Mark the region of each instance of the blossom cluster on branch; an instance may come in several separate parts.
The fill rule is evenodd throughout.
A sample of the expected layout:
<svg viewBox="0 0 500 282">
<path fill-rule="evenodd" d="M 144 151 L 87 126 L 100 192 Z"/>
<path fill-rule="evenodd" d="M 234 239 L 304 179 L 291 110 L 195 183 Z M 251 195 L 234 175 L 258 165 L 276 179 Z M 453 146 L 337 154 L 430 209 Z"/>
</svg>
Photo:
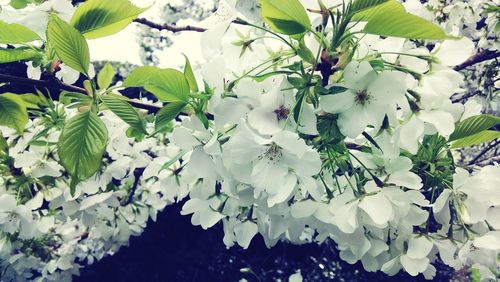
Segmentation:
<svg viewBox="0 0 500 282">
<path fill-rule="evenodd" d="M 21 25 L 1 21 L 0 44 L 10 45 L 0 50 L 0 62 L 27 61 L 29 80 L 0 75 L 5 82 L 49 85 L 62 90 L 55 102 L 49 89 L 39 89 L 31 94 L 2 93 L 0 99 L 0 154 L 0 263 L 5 281 L 26 279 L 55 280 L 69 279 L 83 265 L 115 252 L 132 236 L 141 233 L 148 219 L 169 204 L 183 201 L 182 215 L 190 215 L 192 224 L 207 229 L 222 223 L 226 246 L 248 248 L 254 236 L 262 236 L 268 248 L 283 240 L 297 244 L 334 240 L 342 258 L 349 263 L 361 262 L 367 271 L 382 271 L 391 276 L 401 271 L 431 279 L 437 274 L 434 263 L 438 260 L 457 270 L 471 266 L 484 282 L 498 279 L 500 243 L 500 168 L 498 164 L 458 166 L 457 150 L 499 139 L 500 117 L 483 113 L 484 107 L 476 100 L 454 102 L 452 97 L 480 86 L 466 83 L 459 66 L 483 51 L 497 52 L 497 39 L 498 9 L 492 1 L 457 1 L 445 7 L 439 2 L 380 0 L 329 1 L 259 0 L 261 22 L 256 23 L 238 11 L 234 1 L 220 1 L 213 26 L 200 36 L 204 61 L 192 65 L 187 57 L 183 71 L 147 66 L 135 68 L 123 81 L 113 85 L 114 69 L 108 63 L 95 75 L 86 40 L 107 36 L 124 28 L 144 10 L 124 0 L 114 1 L 90 0 L 75 8 L 56 5 L 57 0 L 27 7 L 46 20 L 47 27 L 20 20 Z M 130 99 L 119 92 L 127 88 L 142 88 L 155 99 Z M 495 78 L 486 87 L 495 92 Z M 159 26 L 144 20 L 135 21 L 144 25 Z M 83 86 L 70 86 L 83 77 Z M 457 9 L 466 7 L 470 13 L 457 13 Z M 496 99 L 492 93 L 488 105 Z"/>
</svg>

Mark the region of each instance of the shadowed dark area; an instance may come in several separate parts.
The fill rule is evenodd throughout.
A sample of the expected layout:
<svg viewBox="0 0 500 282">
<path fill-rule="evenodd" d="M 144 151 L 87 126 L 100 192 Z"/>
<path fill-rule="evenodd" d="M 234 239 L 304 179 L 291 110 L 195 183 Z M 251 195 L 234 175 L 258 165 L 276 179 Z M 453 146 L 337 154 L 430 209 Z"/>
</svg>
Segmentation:
<svg viewBox="0 0 500 282">
<path fill-rule="evenodd" d="M 131 238 L 130 247 L 124 247 L 114 256 L 105 258 L 101 261 L 83 270 L 80 277 L 75 278 L 75 282 L 96 281 L 238 281 L 243 278 L 249 281 L 288 281 L 288 277 L 300 268 L 305 281 L 425 281 L 422 276 L 414 277 L 405 274 L 389 277 L 380 272 L 370 274 L 364 270 L 361 264 L 351 265 L 341 261 L 331 243 L 321 245 L 309 244 L 300 246 L 282 243 L 269 250 L 257 234 L 247 251 L 235 246 L 228 251 L 222 241 L 223 235 L 221 223 L 209 230 L 204 230 L 200 227 L 191 225 L 189 216 L 180 216 L 181 205 L 168 206 L 165 211 L 160 214 L 156 223 L 150 222 L 142 236 Z M 449 269 L 441 266 L 434 281 L 450 281 L 453 274 Z M 250 268 L 255 274 L 241 272 L 241 268 Z"/>
</svg>

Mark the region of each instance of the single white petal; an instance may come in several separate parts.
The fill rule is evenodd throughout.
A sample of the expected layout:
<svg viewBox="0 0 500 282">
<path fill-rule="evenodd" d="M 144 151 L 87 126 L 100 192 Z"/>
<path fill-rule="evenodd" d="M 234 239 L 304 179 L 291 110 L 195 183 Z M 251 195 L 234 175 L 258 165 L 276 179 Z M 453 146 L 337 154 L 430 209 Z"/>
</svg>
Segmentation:
<svg viewBox="0 0 500 282">
<path fill-rule="evenodd" d="M 378 225 L 384 225 L 388 223 L 393 217 L 393 210 L 392 205 L 388 199 L 380 192 L 376 194 L 364 197 L 359 204 L 359 208 L 366 212 L 367 215 Z"/>
<path fill-rule="evenodd" d="M 246 221 L 242 223 L 235 226 L 234 230 L 235 236 L 237 242 L 242 248 L 247 249 L 253 237 L 257 234 L 258 230 L 257 224 L 251 221 Z"/>
<path fill-rule="evenodd" d="M 429 260 L 427 257 L 419 259 L 413 259 L 406 255 L 402 255 L 400 259 L 402 265 L 406 271 L 406 272 L 412 276 L 416 276 L 420 273 L 424 272 L 427 268 L 429 264 Z"/>
<path fill-rule="evenodd" d="M 475 45 L 473 41 L 465 36 L 458 40 L 446 40 L 437 47 L 437 52 L 436 50 L 435 55 L 440 61 L 442 65 L 449 66 L 454 66 L 459 64 L 465 61 L 473 55 L 475 49 Z"/>
<path fill-rule="evenodd" d="M 365 90 L 370 83 L 378 76 L 371 66 L 367 61 L 363 61 L 359 62 L 357 61 L 353 61 L 347 65 L 344 71 L 344 76 L 345 82 L 348 88 L 354 91 L 358 91 Z"/>
<path fill-rule="evenodd" d="M 453 116 L 449 113 L 441 111 L 422 111 L 417 114 L 418 118 L 427 123 L 432 124 L 441 135 L 446 137 L 450 135 L 454 131 L 455 127 L 455 122 Z"/>
<path fill-rule="evenodd" d="M 425 258 L 429 254 L 433 247 L 433 245 L 432 241 L 423 236 L 420 237 L 409 239 L 408 245 L 407 256 L 413 259 L 418 259 Z"/>
<path fill-rule="evenodd" d="M 341 93 L 328 95 L 324 95 L 319 98 L 320 108 L 325 111 L 331 113 L 339 113 L 344 112 L 350 109 L 354 103 L 355 95 L 351 91 L 347 90 L 347 91 Z"/>
<path fill-rule="evenodd" d="M 296 202 L 291 206 L 290 211 L 292 217 L 297 218 L 304 218 L 312 216 L 316 211 L 317 208 L 319 207 L 317 203 L 311 200 L 306 200 L 304 201 Z"/>
<path fill-rule="evenodd" d="M 415 189 L 417 190 L 421 188 L 422 188 L 423 184 L 422 185 L 422 180 L 419 176 L 412 172 L 408 171 L 397 171 L 392 174 L 388 177 L 387 183 L 389 183 L 411 189 Z"/>
</svg>

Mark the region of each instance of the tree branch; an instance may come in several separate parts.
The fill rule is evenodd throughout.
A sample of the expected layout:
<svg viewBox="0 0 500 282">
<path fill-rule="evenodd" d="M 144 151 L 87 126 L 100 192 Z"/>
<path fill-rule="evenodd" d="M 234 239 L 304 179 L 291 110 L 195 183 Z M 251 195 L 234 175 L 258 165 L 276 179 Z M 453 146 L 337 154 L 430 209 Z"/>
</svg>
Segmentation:
<svg viewBox="0 0 500 282">
<path fill-rule="evenodd" d="M 483 51 L 478 53 L 474 55 L 464 62 L 454 67 L 454 70 L 459 71 L 476 64 L 482 62 L 500 57 L 500 51 L 495 51 L 485 50 Z"/>
<path fill-rule="evenodd" d="M 488 159 L 484 160 L 480 162 L 475 163 L 474 165 L 477 166 L 483 167 L 488 165 L 492 165 L 496 163 L 500 163 L 500 155 L 496 155 L 498 156 L 494 156 Z"/>
<path fill-rule="evenodd" d="M 496 146 L 500 144 L 500 140 L 495 140 L 497 141 L 494 141 L 488 145 L 477 155 L 468 163 L 468 165 L 472 165 L 478 163 L 478 162 L 486 153 L 492 149 L 496 148 Z"/>
<path fill-rule="evenodd" d="M 21 77 L 14 76 L 5 74 L 0 74 L 0 82 L 8 82 L 21 84 L 26 85 L 31 85 L 37 87 L 41 87 L 51 89 L 63 90 L 67 91 L 80 93 L 87 94 L 87 91 L 83 88 L 63 83 L 60 79 L 54 78 L 47 80 L 38 80 Z M 137 108 L 148 110 L 149 112 L 154 113 L 158 112 L 162 107 L 150 104 L 146 104 L 139 100 L 131 99 L 133 100 L 127 100 L 128 103 Z"/>
<path fill-rule="evenodd" d="M 204 28 L 187 25 L 188 26 L 178 26 L 166 24 L 167 23 L 161 24 L 155 23 L 144 18 L 138 18 L 134 20 L 134 22 L 142 24 L 148 26 L 148 27 L 160 30 L 166 30 L 170 31 L 174 33 L 185 31 L 203 32 L 207 30 Z"/>
</svg>

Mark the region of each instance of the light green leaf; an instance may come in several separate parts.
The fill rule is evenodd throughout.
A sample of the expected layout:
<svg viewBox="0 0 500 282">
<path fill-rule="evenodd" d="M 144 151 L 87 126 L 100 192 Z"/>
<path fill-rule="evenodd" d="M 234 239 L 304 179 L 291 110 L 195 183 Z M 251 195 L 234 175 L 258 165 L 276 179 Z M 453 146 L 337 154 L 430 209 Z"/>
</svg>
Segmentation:
<svg viewBox="0 0 500 282">
<path fill-rule="evenodd" d="M 459 122 L 456 126 L 454 132 L 449 136 L 449 141 L 452 141 L 467 137 L 478 133 L 491 128 L 496 125 L 500 123 L 500 117 L 495 116 L 491 115 L 487 115 L 479 115 L 467 118 L 463 121 Z"/>
<path fill-rule="evenodd" d="M 145 126 L 145 123 L 141 117 L 133 107 L 125 100 L 121 97 L 117 97 L 112 95 L 108 95 L 106 96 L 102 96 L 101 99 L 106 106 L 110 110 L 129 125 L 136 130 L 141 131 L 144 133 L 147 133 Z"/>
<path fill-rule="evenodd" d="M 178 102 L 180 101 L 187 102 L 189 97 L 190 89 L 188 82 L 186 78 L 182 72 L 172 69 L 165 69 L 158 72 L 151 76 L 144 88 L 148 91 L 154 94 L 159 100 L 167 102 Z"/>
<path fill-rule="evenodd" d="M 10 4 L 10 6 L 16 9 L 20 9 L 24 8 L 28 5 L 29 1 L 27 0 L 11 0 L 9 4 Z"/>
<path fill-rule="evenodd" d="M 50 17 L 47 30 L 47 37 L 48 41 L 54 48 L 58 57 L 66 64 L 72 68 L 87 75 L 90 62 L 90 58 L 88 45 L 84 37 L 76 29 L 53 14 Z"/>
<path fill-rule="evenodd" d="M 385 3 L 391 1 L 389 0 L 356 0 L 352 2 L 352 4 L 350 12 L 353 13 L 357 13 L 362 11 Z"/>
<path fill-rule="evenodd" d="M 259 0 L 261 7 L 261 15 L 265 22 L 269 25 L 271 29 L 279 33 L 290 35 L 295 35 L 303 33 L 311 29 L 311 23 L 306 11 L 298 0 Z"/>
<path fill-rule="evenodd" d="M 353 20 L 358 21 L 368 21 L 362 31 L 366 33 L 384 36 L 399 37 L 403 38 L 440 40 L 445 39 L 454 39 L 456 38 L 448 35 L 437 25 L 424 19 L 409 13 L 408 13 L 403 9 L 401 4 L 391 0 L 389 2 L 366 9 L 361 12 L 354 17 Z"/>
<path fill-rule="evenodd" d="M 187 56 L 183 54 L 183 55 L 185 58 L 186 64 L 185 62 L 184 74 L 188 82 L 191 91 L 196 92 L 198 91 L 198 87 L 196 79 L 192 69 L 192 67 L 189 60 Z"/>
<path fill-rule="evenodd" d="M 125 80 L 122 85 L 124 87 L 144 87 L 148 82 L 151 78 L 153 76 L 161 71 L 161 69 L 157 67 L 147 66 L 142 66 L 144 67 L 139 67 L 135 69 L 129 74 Z"/>
<path fill-rule="evenodd" d="M 476 134 L 463 138 L 457 140 L 453 142 L 451 148 L 462 148 L 477 145 L 494 140 L 500 138 L 500 131 L 486 130 Z"/>
<path fill-rule="evenodd" d="M 13 49 L 0 48 L 0 63 L 7 63 L 19 61 L 28 61 L 35 60 L 41 57 L 40 53 L 30 48 L 24 47 L 21 47 Z"/>
<path fill-rule="evenodd" d="M 11 24 L 5 23 L 7 22 L 0 21 L 0 43 L 7 44 L 14 44 L 30 42 L 41 39 L 36 33 L 24 26 L 16 23 Z"/>
<path fill-rule="evenodd" d="M 111 84 L 116 73 L 112 65 L 108 63 L 104 65 L 104 66 L 98 75 L 98 84 L 100 88 L 100 89 L 104 89 L 108 88 Z"/>
<path fill-rule="evenodd" d="M 79 113 L 74 117 L 67 121 L 61 134 L 58 144 L 58 153 L 62 164 L 66 169 L 72 178 L 71 187 L 73 195 L 75 186 L 80 182 L 88 178 L 97 172 L 101 165 L 102 159 L 108 140 L 108 133 L 105 125 L 97 115 L 91 111 Z"/>
<path fill-rule="evenodd" d="M 155 122 L 155 130 L 158 131 L 168 126 L 169 122 L 179 115 L 180 112 L 184 109 L 187 104 L 183 102 L 173 102 L 175 103 L 170 103 L 168 104 L 160 110 L 157 114 Z"/>
<path fill-rule="evenodd" d="M 28 121 L 28 115 L 25 102 L 19 96 L 15 94 L 8 93 L 0 95 L 0 124 L 14 129 L 20 134 L 22 134 L 26 125 Z"/>
<path fill-rule="evenodd" d="M 0 156 L 2 156 L 4 154 L 8 155 L 9 149 L 7 142 L 2 133 L 1 131 L 0 134 Z"/>
<path fill-rule="evenodd" d="M 140 8 L 132 4 L 127 0 L 89 0 L 79 6 L 76 10 L 71 20 L 71 25 L 81 32 L 86 38 L 91 39 L 107 36 L 120 31 L 130 24 L 136 17 L 148 8 Z"/>
</svg>

